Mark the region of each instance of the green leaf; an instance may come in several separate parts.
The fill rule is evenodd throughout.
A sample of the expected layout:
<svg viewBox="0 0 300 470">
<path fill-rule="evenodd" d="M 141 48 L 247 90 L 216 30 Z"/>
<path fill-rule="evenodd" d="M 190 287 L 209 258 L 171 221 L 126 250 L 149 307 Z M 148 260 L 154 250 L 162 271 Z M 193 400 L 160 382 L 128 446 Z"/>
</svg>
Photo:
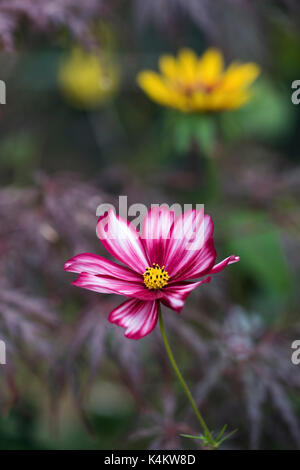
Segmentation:
<svg viewBox="0 0 300 470">
<path fill-rule="evenodd" d="M 200 153 L 210 154 L 213 150 L 216 139 L 216 122 L 215 118 L 206 114 L 195 114 L 175 113 L 171 113 L 168 122 L 169 129 L 170 129 L 173 136 L 175 149 L 181 153 L 186 153 L 189 149 L 194 140 L 196 141 L 199 147 Z"/>
<path fill-rule="evenodd" d="M 227 424 L 226 423 L 216 438 L 217 441 L 222 437 L 225 432 L 227 428 Z"/>
<path fill-rule="evenodd" d="M 219 446 L 226 440 L 233 436 L 238 430 L 236 429 L 234 430 L 225 436 L 220 440 L 217 439 L 218 446 Z"/>
<path fill-rule="evenodd" d="M 213 151 L 216 139 L 216 122 L 212 117 L 204 116 L 198 118 L 195 122 L 194 129 L 195 137 L 198 143 L 200 150 L 204 151 L 205 155 L 210 155 Z"/>
<path fill-rule="evenodd" d="M 191 439 L 196 439 L 201 440 L 204 444 L 205 446 L 209 446 L 212 448 L 217 449 L 224 441 L 228 439 L 234 434 L 237 432 L 237 429 L 224 436 L 224 434 L 227 428 L 227 424 L 226 424 L 219 433 L 216 438 L 213 438 L 213 442 L 206 436 L 201 435 L 199 436 L 195 436 L 187 434 L 180 434 L 181 437 L 183 437 Z"/>
<path fill-rule="evenodd" d="M 226 112 L 221 115 L 221 126 L 224 136 L 229 140 L 236 140 L 240 138 L 245 138 L 253 137 L 265 139 L 278 139 L 287 133 L 291 127 L 291 124 L 294 118 L 294 110 L 290 103 L 290 97 L 276 88 L 269 82 L 265 80 L 260 80 L 253 88 L 253 95 L 248 104 L 236 111 L 230 112 Z"/>
<path fill-rule="evenodd" d="M 196 436 L 185 434 L 180 434 L 181 438 L 182 437 L 193 439 L 196 439 L 203 440 L 203 436 Z"/>
<path fill-rule="evenodd" d="M 266 215 L 256 212 L 244 212 L 242 213 L 237 213 L 228 221 L 231 234 L 230 248 L 235 253 L 240 256 L 241 260 L 239 264 L 239 268 L 248 274 L 252 275 L 254 280 L 262 284 L 264 288 L 269 290 L 274 297 L 290 295 L 291 279 L 289 269 L 282 248 L 280 234 L 278 229 L 272 222 L 267 219 Z"/>
<path fill-rule="evenodd" d="M 185 115 L 176 119 L 173 131 L 174 135 L 174 144 L 177 151 L 184 153 L 188 151 L 193 139 L 193 128 L 192 121 L 188 115 Z"/>
</svg>

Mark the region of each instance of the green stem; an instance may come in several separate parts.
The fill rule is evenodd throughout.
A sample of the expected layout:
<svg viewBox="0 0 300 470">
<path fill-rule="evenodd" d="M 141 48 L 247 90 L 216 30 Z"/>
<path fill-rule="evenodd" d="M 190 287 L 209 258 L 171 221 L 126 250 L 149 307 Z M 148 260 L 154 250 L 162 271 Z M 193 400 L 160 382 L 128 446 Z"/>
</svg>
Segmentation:
<svg viewBox="0 0 300 470">
<path fill-rule="evenodd" d="M 188 386 L 185 381 L 179 369 L 174 357 L 167 338 L 161 312 L 161 308 L 159 306 L 159 321 L 161 333 L 166 350 L 168 356 L 173 369 L 179 380 L 189 400 L 194 412 L 204 431 L 205 435 L 208 439 L 213 447 L 217 446 L 201 414 L 198 409 L 191 393 Z"/>
</svg>

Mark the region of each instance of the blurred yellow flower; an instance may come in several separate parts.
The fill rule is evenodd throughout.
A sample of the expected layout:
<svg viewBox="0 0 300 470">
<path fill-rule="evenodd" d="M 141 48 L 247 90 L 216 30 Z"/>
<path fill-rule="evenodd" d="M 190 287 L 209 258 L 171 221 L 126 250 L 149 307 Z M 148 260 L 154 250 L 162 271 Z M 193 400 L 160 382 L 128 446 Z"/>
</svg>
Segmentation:
<svg viewBox="0 0 300 470">
<path fill-rule="evenodd" d="M 241 64 L 234 61 L 228 68 L 224 69 L 223 57 L 220 51 L 213 48 L 209 49 L 199 58 L 192 50 L 184 48 L 179 51 L 177 59 L 170 55 L 160 56 L 159 63 L 161 74 L 146 70 L 139 73 L 137 79 L 139 85 L 151 99 L 165 106 L 171 107 L 187 113 L 196 112 L 231 110 L 239 108 L 245 104 L 251 96 L 249 87 L 259 75 L 260 69 L 258 65 L 254 63 Z"/>
<path fill-rule="evenodd" d="M 118 68 L 112 60 L 112 58 L 106 55 L 85 50 L 79 47 L 72 48 L 70 55 L 62 61 L 58 73 L 58 80 L 62 91 L 67 99 L 73 106 L 84 109 L 96 108 L 114 95 L 119 85 L 120 79 L 120 73 Z"/>
</svg>

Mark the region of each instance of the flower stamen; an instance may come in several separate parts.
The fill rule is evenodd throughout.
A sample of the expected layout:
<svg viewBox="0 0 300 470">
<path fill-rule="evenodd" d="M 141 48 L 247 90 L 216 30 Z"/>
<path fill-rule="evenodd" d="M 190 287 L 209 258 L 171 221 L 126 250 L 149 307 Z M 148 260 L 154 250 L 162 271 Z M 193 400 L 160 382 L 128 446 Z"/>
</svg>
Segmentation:
<svg viewBox="0 0 300 470">
<path fill-rule="evenodd" d="M 147 288 L 151 290 L 152 289 L 159 289 L 166 286 L 168 282 L 169 278 L 168 272 L 166 271 L 165 270 L 165 266 L 162 266 L 162 268 L 157 264 L 153 263 L 152 267 L 146 267 L 143 275 L 144 279 L 144 283 Z"/>
</svg>

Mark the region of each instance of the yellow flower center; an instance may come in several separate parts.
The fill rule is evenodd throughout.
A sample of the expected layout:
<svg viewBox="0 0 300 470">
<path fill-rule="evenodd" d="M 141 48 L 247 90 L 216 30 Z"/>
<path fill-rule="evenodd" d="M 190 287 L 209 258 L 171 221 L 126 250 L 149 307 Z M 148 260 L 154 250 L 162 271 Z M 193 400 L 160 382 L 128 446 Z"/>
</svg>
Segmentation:
<svg viewBox="0 0 300 470">
<path fill-rule="evenodd" d="M 221 82 L 219 81 L 218 83 L 214 84 L 210 84 L 201 83 L 196 81 L 196 82 L 188 84 L 181 83 L 177 85 L 178 91 L 184 94 L 185 96 L 190 97 L 195 93 L 200 92 L 207 94 L 211 93 L 219 86 Z"/>
<path fill-rule="evenodd" d="M 149 267 L 145 268 L 145 273 L 143 274 L 145 286 L 149 289 L 159 289 L 167 285 L 169 279 L 169 275 L 165 270 L 165 268 L 163 265 L 161 269 L 158 264 L 153 263 L 152 267 Z"/>
</svg>

